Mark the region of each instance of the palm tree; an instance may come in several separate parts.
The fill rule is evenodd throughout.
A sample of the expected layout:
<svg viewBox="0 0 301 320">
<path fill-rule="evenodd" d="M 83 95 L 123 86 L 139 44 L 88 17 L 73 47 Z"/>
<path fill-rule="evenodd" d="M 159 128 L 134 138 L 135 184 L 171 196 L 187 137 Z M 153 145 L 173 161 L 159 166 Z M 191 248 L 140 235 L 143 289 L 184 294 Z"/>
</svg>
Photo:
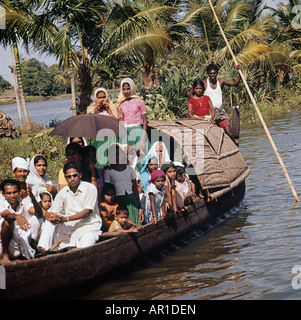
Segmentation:
<svg viewBox="0 0 301 320">
<path fill-rule="evenodd" d="M 6 28 L 1 30 L 0 31 L 0 42 L 4 47 L 8 46 L 12 46 L 13 50 L 13 54 L 15 62 L 15 75 L 16 73 L 19 88 L 25 121 L 25 125 L 27 130 L 31 130 L 31 123 L 29 117 L 24 94 L 22 78 L 21 68 L 19 55 L 18 44 L 17 44 L 20 39 L 20 32 L 21 30 L 20 25 L 22 24 L 24 17 L 26 17 L 27 13 L 23 6 L 19 6 L 19 3 L 14 1 L 3 1 L 1 5 L 5 8 L 6 14 Z"/>
</svg>

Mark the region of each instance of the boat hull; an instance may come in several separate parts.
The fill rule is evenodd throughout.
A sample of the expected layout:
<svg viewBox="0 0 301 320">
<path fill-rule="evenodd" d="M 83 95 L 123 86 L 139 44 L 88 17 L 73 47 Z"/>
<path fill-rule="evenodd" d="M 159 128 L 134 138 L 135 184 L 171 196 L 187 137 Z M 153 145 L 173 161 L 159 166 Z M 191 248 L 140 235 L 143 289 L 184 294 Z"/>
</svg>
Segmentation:
<svg viewBox="0 0 301 320">
<path fill-rule="evenodd" d="M 245 182 L 243 182 L 233 189 L 216 200 L 210 202 L 206 202 L 202 199 L 197 199 L 194 205 L 190 205 L 187 212 L 177 213 L 168 219 L 161 219 L 155 224 L 148 224 L 146 227 L 135 234 L 127 234 L 119 233 L 117 236 L 83 249 L 74 248 L 64 253 L 58 253 L 35 259 L 22 261 L 14 261 L 4 265 L 6 273 L 6 290 L 0 290 L 0 299 L 13 299 L 41 297 L 42 295 L 51 293 L 55 289 L 68 287 L 82 284 L 86 282 L 103 276 L 117 268 L 139 258 L 164 247 L 174 242 L 188 233 L 200 227 L 222 215 L 240 203 L 243 199 L 245 192 Z"/>
</svg>

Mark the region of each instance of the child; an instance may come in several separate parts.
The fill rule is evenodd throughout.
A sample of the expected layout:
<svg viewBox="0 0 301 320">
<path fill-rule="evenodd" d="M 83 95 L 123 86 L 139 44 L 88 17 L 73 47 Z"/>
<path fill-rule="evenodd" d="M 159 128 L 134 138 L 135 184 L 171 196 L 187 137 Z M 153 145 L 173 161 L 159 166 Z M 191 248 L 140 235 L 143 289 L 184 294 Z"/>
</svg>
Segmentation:
<svg viewBox="0 0 301 320">
<path fill-rule="evenodd" d="M 125 143 L 129 145 L 134 145 L 138 147 L 143 151 L 146 147 L 147 133 L 147 126 L 146 107 L 144 102 L 136 93 L 136 86 L 131 78 L 126 78 L 121 81 L 121 90 L 116 105 L 118 108 L 119 115 L 121 120 L 127 128 L 129 134 Z"/>
<path fill-rule="evenodd" d="M 109 146 L 108 152 L 108 160 L 111 166 L 109 168 L 105 168 L 103 176 L 105 183 L 111 183 L 115 185 L 116 191 L 116 201 L 121 204 L 127 207 L 129 211 L 129 217 L 131 221 L 138 225 L 142 223 L 144 218 L 143 213 L 141 206 L 140 199 L 137 187 L 136 174 L 134 170 L 131 166 L 127 164 L 127 158 L 126 153 L 124 149 L 119 143 L 114 143 Z"/>
<path fill-rule="evenodd" d="M 212 103 L 209 97 L 205 95 L 203 95 L 205 90 L 204 84 L 202 80 L 198 79 L 196 80 L 195 80 L 192 87 L 193 89 L 193 97 L 188 100 L 188 114 L 189 118 L 196 119 L 205 119 L 209 118 L 209 121 L 214 124 L 215 111 L 213 107 Z M 211 117 L 210 115 L 211 112 Z"/>
<path fill-rule="evenodd" d="M 101 198 L 103 200 L 99 203 L 100 208 L 105 208 L 105 209 L 107 213 L 103 212 L 102 213 L 104 216 L 104 223 L 106 226 L 108 230 L 115 219 L 117 207 L 119 206 L 119 204 L 115 202 L 116 194 L 116 190 L 114 185 L 110 183 L 105 183 L 102 189 Z"/>
<path fill-rule="evenodd" d="M 41 206 L 44 210 L 49 211 L 50 207 L 51 209 L 52 203 L 52 197 L 50 193 L 46 191 L 47 192 L 44 192 L 40 193 L 40 202 L 39 202 Z"/>
<path fill-rule="evenodd" d="M 166 207 L 164 199 L 165 195 L 164 188 L 165 190 L 165 173 L 161 170 L 156 170 L 151 173 L 150 183 L 145 192 L 142 198 L 141 203 L 143 210 L 145 219 L 144 222 L 146 224 L 150 222 L 155 222 L 162 217 L 165 217 L 166 213 Z"/>
<path fill-rule="evenodd" d="M 175 190 L 175 189 L 176 168 L 173 162 L 167 162 L 163 164 L 161 168 L 164 172 L 166 176 L 165 189 L 168 211 L 171 213 L 178 212 L 177 208 Z"/>
<path fill-rule="evenodd" d="M 118 206 L 116 213 L 115 219 L 112 223 L 109 229 L 109 232 L 115 232 L 132 233 L 136 233 L 139 231 L 135 228 L 139 226 L 128 219 L 129 213 L 129 212 L 126 208 L 122 206 Z"/>
<path fill-rule="evenodd" d="M 176 178 L 175 183 L 176 187 L 175 190 L 177 207 L 183 211 L 187 209 L 187 207 L 186 206 L 192 202 L 192 189 L 184 167 L 179 166 L 176 170 Z"/>
</svg>

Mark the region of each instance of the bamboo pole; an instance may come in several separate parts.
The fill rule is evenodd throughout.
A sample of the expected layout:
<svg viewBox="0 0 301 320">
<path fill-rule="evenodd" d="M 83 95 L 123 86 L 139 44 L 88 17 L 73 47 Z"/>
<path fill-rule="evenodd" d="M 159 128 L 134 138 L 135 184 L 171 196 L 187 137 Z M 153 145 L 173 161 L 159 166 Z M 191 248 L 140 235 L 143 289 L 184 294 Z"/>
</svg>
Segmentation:
<svg viewBox="0 0 301 320">
<path fill-rule="evenodd" d="M 248 93 L 256 111 L 262 124 L 270 142 L 275 153 L 281 166 L 290 187 L 296 202 L 299 202 L 299 200 L 296 192 L 289 176 L 287 170 L 274 142 L 267 126 L 258 107 L 253 95 L 244 76 L 242 71 L 238 70 L 239 73 Z M 211 0 L 208 0 L 209 3 L 214 16 L 223 37 L 226 43 L 228 49 L 231 55 L 236 66 L 238 65 L 238 63 L 235 56 L 225 35 L 222 28 L 220 23 L 213 6 Z"/>
</svg>

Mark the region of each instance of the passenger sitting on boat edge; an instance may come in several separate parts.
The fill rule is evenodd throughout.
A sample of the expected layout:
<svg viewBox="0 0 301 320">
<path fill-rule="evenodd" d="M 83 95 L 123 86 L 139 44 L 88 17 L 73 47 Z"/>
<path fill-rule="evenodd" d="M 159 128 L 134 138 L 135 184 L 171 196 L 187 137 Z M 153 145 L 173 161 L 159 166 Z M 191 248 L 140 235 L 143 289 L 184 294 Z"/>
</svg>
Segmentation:
<svg viewBox="0 0 301 320">
<path fill-rule="evenodd" d="M 117 209 L 115 219 L 112 223 L 109 229 L 109 232 L 114 232 L 133 233 L 137 233 L 138 231 L 137 227 L 140 227 L 128 219 L 129 215 L 129 212 L 127 208 L 121 205 L 119 205 Z"/>
<path fill-rule="evenodd" d="M 142 191 L 145 192 L 149 184 L 149 182 L 151 175 L 153 171 L 158 169 L 158 167 L 159 161 L 157 156 L 155 155 L 149 154 L 144 158 L 143 162 L 143 166 L 140 172 L 140 176 L 142 187 Z"/>
<path fill-rule="evenodd" d="M 193 91 L 193 95 L 188 101 L 188 117 L 194 119 L 208 119 L 213 124 L 215 123 L 214 119 L 215 115 L 215 111 L 212 104 L 211 100 L 208 96 L 204 95 L 205 87 L 203 81 L 200 79 L 196 79 L 198 80 L 195 80 L 192 87 Z"/>
<path fill-rule="evenodd" d="M 79 144 L 75 142 L 71 142 L 65 147 L 66 162 L 74 162 L 76 163 L 83 169 L 83 167 L 87 167 L 83 160 L 83 149 Z M 67 185 L 67 182 L 64 174 L 63 169 L 60 169 L 58 177 L 59 190 L 60 190 Z M 81 180 L 84 181 L 88 182 L 92 182 L 91 178 L 91 174 L 88 169 L 82 170 L 82 176 Z M 97 184 L 95 180 L 94 181 L 94 185 L 97 186 Z"/>
<path fill-rule="evenodd" d="M 105 225 L 108 230 L 115 219 L 117 207 L 120 205 L 115 201 L 116 195 L 116 191 L 115 186 L 111 183 L 105 183 L 102 189 L 101 197 L 101 201 L 99 205 L 100 207 L 104 207 L 107 211 L 107 214 L 104 215 Z"/>
<path fill-rule="evenodd" d="M 175 184 L 176 172 L 176 168 L 173 162 L 167 162 L 162 165 L 161 170 L 165 172 L 166 177 L 165 186 L 165 190 L 167 206 L 167 213 L 173 213 L 178 211 L 176 201 L 175 188 L 176 188 Z"/>
<path fill-rule="evenodd" d="M 149 184 L 144 193 L 142 198 L 141 203 L 145 218 L 144 223 L 146 224 L 151 222 L 155 222 L 162 217 L 166 217 L 166 212 L 165 193 L 164 188 L 165 190 L 165 173 L 161 170 L 155 170 L 151 173 L 151 177 L 149 183 Z"/>
<path fill-rule="evenodd" d="M 42 155 L 41 154 L 37 154 L 31 159 L 29 169 L 29 173 L 27 178 L 26 181 L 29 185 L 32 192 L 37 201 L 40 201 L 39 197 L 39 193 L 46 191 L 48 191 L 53 195 L 51 196 L 55 197 L 57 190 L 52 181 L 51 178 L 46 175 L 47 167 L 48 166 L 46 158 Z"/>
<path fill-rule="evenodd" d="M 181 211 L 187 210 L 187 205 L 192 203 L 193 201 L 191 184 L 189 183 L 189 179 L 187 178 L 185 168 L 180 166 L 176 168 L 176 176 L 175 183 L 176 187 L 175 190 L 177 206 Z"/>
<path fill-rule="evenodd" d="M 166 162 L 171 162 L 168 150 L 166 146 L 163 141 L 156 141 L 151 147 L 148 153 L 149 154 L 156 155 L 158 158 L 159 163 L 158 164 L 158 168 L 162 168 L 160 167 Z"/>
<path fill-rule="evenodd" d="M 35 240 L 39 234 L 40 228 L 40 223 L 35 215 L 35 211 L 31 201 L 27 198 L 24 199 L 20 198 L 21 187 L 19 182 L 14 179 L 6 179 L 1 184 L 1 189 L 4 199 L 0 199 L 0 221 L 2 248 L 1 261 L 10 261 L 11 257 L 13 259 L 21 256 L 28 259 L 34 258 L 35 250 L 30 245 L 31 239 Z"/>
<path fill-rule="evenodd" d="M 46 251 L 55 243 L 59 240 L 62 240 L 59 249 L 66 247 L 73 246 L 80 248 L 86 247 L 95 244 L 101 234 L 100 230 L 102 225 L 101 218 L 99 213 L 97 197 L 97 190 L 95 186 L 89 182 L 81 181 L 81 169 L 77 163 L 69 162 L 65 164 L 63 169 L 68 185 L 59 191 L 54 201 L 51 214 L 48 221 L 45 222 L 38 245 L 38 247 Z"/>
</svg>

